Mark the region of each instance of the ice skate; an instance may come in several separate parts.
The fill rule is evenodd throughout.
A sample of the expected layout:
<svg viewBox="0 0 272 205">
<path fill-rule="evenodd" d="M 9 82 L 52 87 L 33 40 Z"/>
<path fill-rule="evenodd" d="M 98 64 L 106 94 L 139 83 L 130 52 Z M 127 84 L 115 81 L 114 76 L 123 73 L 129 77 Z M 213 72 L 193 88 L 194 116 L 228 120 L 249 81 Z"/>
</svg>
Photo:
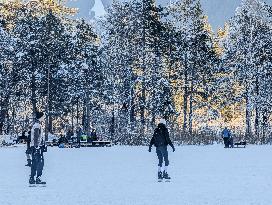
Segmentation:
<svg viewBox="0 0 272 205">
<path fill-rule="evenodd" d="M 25 166 L 31 167 L 31 159 L 27 159 L 27 164 Z"/>
<path fill-rule="evenodd" d="M 37 176 L 36 181 L 36 185 L 40 185 L 45 186 L 46 184 L 46 182 L 42 181 L 39 176 L 38 178 Z"/>
<path fill-rule="evenodd" d="M 163 180 L 163 176 L 161 171 L 159 171 L 158 174 L 158 182 L 162 182 Z"/>
<path fill-rule="evenodd" d="M 164 178 L 166 182 L 170 182 L 171 178 L 168 174 L 168 173 L 164 171 L 163 174 L 163 178 Z"/>
</svg>

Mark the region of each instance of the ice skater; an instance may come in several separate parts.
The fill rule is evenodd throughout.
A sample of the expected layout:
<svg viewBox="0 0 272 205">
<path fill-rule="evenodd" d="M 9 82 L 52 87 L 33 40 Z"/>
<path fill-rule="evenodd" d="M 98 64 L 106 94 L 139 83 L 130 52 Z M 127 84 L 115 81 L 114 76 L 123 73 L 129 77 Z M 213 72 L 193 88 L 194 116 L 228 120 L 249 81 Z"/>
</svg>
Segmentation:
<svg viewBox="0 0 272 205">
<path fill-rule="evenodd" d="M 43 185 L 47 184 L 41 180 L 42 173 L 44 165 L 44 158 L 43 154 L 46 150 L 45 149 L 45 142 L 42 136 L 42 129 L 41 124 L 40 124 L 43 119 L 43 115 L 45 115 L 41 112 L 36 112 L 36 117 L 34 125 L 32 126 L 31 133 L 31 144 L 30 142 L 31 147 L 32 161 L 31 168 L 31 172 L 29 182 L 30 185 L 37 184 L 45 184 Z M 35 181 L 35 177 L 36 175 L 36 179 Z"/>
<path fill-rule="evenodd" d="M 151 149 L 153 145 L 155 145 L 158 158 L 159 161 L 158 166 L 158 180 L 159 182 L 163 180 L 163 179 L 168 180 L 170 180 L 171 179 L 167 171 L 169 164 L 168 154 L 167 147 L 169 144 L 172 148 L 174 153 L 175 149 L 174 146 L 170 139 L 168 130 L 166 126 L 166 121 L 163 119 L 161 119 L 160 122 L 155 130 L 149 146 L 149 152 L 151 152 Z M 162 168 L 163 160 L 165 164 L 163 172 L 162 173 Z"/>
</svg>

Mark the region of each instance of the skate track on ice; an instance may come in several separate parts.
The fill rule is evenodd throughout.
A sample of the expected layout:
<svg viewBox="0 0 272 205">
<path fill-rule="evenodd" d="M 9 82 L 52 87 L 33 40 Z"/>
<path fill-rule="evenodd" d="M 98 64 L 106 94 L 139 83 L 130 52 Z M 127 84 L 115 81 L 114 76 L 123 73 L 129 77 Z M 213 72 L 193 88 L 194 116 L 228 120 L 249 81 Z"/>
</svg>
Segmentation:
<svg viewBox="0 0 272 205">
<path fill-rule="evenodd" d="M 150 154 L 147 147 L 127 147 L 97 148 L 65 149 L 49 148 L 45 156 L 45 167 L 42 179 L 47 180 L 47 187 L 32 188 L 28 186 L 29 167 L 25 167 L 25 147 L 11 148 L 0 148 L 0 205 L 207 205 L 272 205 L 271 193 L 272 187 L 272 146 L 249 146 L 245 149 L 224 149 L 221 144 L 212 146 L 186 146 L 176 147 L 176 153 L 169 152 L 170 164 L 169 173 L 172 178 L 172 183 L 157 183 L 157 160 L 154 148 Z"/>
</svg>

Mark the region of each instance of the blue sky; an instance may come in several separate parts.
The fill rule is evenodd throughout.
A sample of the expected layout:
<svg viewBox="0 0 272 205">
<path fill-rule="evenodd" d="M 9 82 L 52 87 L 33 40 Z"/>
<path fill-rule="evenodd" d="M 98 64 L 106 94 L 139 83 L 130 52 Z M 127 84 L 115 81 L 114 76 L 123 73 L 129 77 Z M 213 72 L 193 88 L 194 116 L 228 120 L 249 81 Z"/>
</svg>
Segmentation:
<svg viewBox="0 0 272 205">
<path fill-rule="evenodd" d="M 242 0 L 201 0 L 204 11 L 209 17 L 209 21 L 215 31 L 218 27 L 222 27 L 226 21 L 234 15 L 235 11 L 235 10 L 239 5 L 241 1 Z M 105 11 L 102 4 L 101 0 L 69 0 L 71 1 L 67 4 L 70 6 L 77 7 L 79 8 L 79 13 L 76 17 L 82 17 L 88 20 L 90 19 L 91 14 L 90 10 L 94 11 L 97 17 L 98 16 L 105 14 Z M 170 1 L 168 0 L 157 0 L 160 2 L 158 3 L 166 4 Z M 272 5 L 272 0 L 265 0 L 268 4 Z M 105 4 L 105 2 L 111 4 L 109 3 L 113 0 L 103 0 Z M 93 3 L 94 5 L 95 6 L 91 9 L 92 5 Z"/>
</svg>

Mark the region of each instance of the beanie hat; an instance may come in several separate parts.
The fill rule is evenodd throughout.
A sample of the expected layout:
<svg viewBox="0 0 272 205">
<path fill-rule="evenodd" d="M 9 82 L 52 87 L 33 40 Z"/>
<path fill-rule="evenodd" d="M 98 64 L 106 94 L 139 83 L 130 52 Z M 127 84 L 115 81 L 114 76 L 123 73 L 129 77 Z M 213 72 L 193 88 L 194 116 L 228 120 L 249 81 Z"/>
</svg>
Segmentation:
<svg viewBox="0 0 272 205">
<path fill-rule="evenodd" d="M 36 119 L 38 119 L 42 118 L 44 114 L 43 113 L 43 112 L 36 111 Z"/>
<path fill-rule="evenodd" d="M 166 125 L 166 120 L 164 119 L 160 119 L 160 120 L 159 124 L 163 124 Z"/>
</svg>

